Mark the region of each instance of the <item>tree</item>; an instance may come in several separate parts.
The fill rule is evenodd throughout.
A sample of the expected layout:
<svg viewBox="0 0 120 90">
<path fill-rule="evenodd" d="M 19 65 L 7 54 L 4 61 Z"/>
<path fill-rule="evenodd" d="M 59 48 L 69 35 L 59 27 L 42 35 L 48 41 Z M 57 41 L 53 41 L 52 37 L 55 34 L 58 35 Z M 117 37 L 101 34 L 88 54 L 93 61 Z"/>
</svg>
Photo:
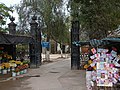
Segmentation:
<svg viewBox="0 0 120 90">
<path fill-rule="evenodd" d="M 44 33 L 47 35 L 47 41 L 48 43 L 51 38 L 58 42 L 62 44 L 66 43 L 67 40 L 65 40 L 69 38 L 65 36 L 68 36 L 63 33 L 69 33 L 68 30 L 69 30 L 66 26 L 65 22 L 66 18 L 64 15 L 63 7 L 64 3 L 64 0 L 23 0 L 19 6 L 19 8 L 17 5 L 17 10 L 20 16 L 21 22 L 22 24 L 20 25 L 24 24 L 24 26 L 26 26 L 24 22 L 28 22 L 30 19 L 30 15 L 34 15 L 34 14 L 38 16 L 39 16 L 40 20 L 41 20 L 42 28 L 43 29 L 45 30 L 41 32 Z M 58 35 L 59 32 L 59 37 Z M 23 27 L 22 25 L 21 27 Z"/>
<path fill-rule="evenodd" d="M 10 18 L 10 12 L 12 12 L 13 11 L 11 7 L 7 7 L 5 4 L 1 3 L 0 4 L 0 31 L 6 31 L 6 29 L 3 29 L 2 26 L 6 24 L 6 21 L 9 16 Z"/>
<path fill-rule="evenodd" d="M 81 27 L 81 30 L 84 30 L 88 32 L 88 35 L 90 39 L 97 38 L 95 39 L 100 39 L 105 37 L 109 34 L 108 31 L 112 31 L 116 29 L 120 23 L 120 1 L 118 0 L 81 0 L 79 3 L 78 11 L 79 13 L 79 19 Z M 73 11 L 76 9 L 72 8 L 74 5 L 74 3 L 72 3 L 71 10 Z"/>
<path fill-rule="evenodd" d="M 47 34 L 48 38 L 52 36 L 50 36 L 48 35 L 51 35 L 50 32 L 54 31 L 53 30 L 53 29 L 56 30 L 58 33 L 60 30 L 58 28 L 54 29 L 56 27 L 61 26 L 63 28 L 62 26 L 58 24 L 54 24 L 55 22 L 57 22 L 60 17 L 62 21 L 62 23 L 65 23 L 66 17 L 64 16 L 63 5 L 63 1 L 61 0 L 50 0 L 52 1 L 46 0 L 41 0 L 43 1 L 35 0 L 23 0 L 19 5 L 15 6 L 19 15 L 20 26 L 22 30 L 23 29 L 28 30 L 28 22 L 29 22 L 31 18 L 30 17 L 35 14 L 35 15 L 39 16 L 42 22 L 43 28 L 44 28 L 47 30 L 42 32 L 48 33 Z M 57 33 L 53 33 L 51 34 L 55 36 L 53 37 L 57 36 L 53 34 L 55 34 Z M 54 26 L 53 28 L 53 24 L 55 25 Z M 64 31 L 66 29 L 62 30 Z M 60 41 L 58 39 L 56 40 Z M 27 21 L 27 26 L 26 24 Z M 65 28 L 67 27 L 63 27 Z M 57 38 L 59 37 L 55 37 Z"/>
</svg>

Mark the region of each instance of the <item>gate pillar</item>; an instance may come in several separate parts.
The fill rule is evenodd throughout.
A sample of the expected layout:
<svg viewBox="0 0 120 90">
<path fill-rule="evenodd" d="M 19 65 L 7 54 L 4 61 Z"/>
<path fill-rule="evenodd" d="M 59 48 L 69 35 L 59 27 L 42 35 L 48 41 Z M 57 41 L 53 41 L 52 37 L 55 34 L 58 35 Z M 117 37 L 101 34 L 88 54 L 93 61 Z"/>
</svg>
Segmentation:
<svg viewBox="0 0 120 90">
<path fill-rule="evenodd" d="M 72 27 L 71 32 L 71 69 L 76 70 L 80 68 L 80 47 L 75 45 L 75 44 L 72 43 L 72 42 L 76 42 L 79 41 L 79 25 L 80 25 L 78 20 L 74 20 L 73 22 L 72 20 Z"/>
<path fill-rule="evenodd" d="M 17 24 L 14 23 L 15 18 L 14 17 L 10 17 L 10 21 L 11 21 L 8 25 L 9 30 L 9 34 L 14 35 L 16 34 L 16 28 Z M 11 48 L 12 50 L 12 57 L 15 61 L 16 59 L 16 44 L 13 44 Z"/>
<path fill-rule="evenodd" d="M 36 22 L 37 18 L 38 17 L 34 16 L 33 15 L 32 20 L 30 24 L 31 27 L 30 32 L 32 37 L 34 41 L 34 43 L 33 41 L 31 45 L 30 43 L 30 66 L 33 67 L 37 67 L 41 64 L 41 60 L 40 53 L 41 55 L 40 51 L 41 47 L 40 49 L 40 43 L 39 36 L 40 38 L 39 34 L 38 23 Z"/>
</svg>

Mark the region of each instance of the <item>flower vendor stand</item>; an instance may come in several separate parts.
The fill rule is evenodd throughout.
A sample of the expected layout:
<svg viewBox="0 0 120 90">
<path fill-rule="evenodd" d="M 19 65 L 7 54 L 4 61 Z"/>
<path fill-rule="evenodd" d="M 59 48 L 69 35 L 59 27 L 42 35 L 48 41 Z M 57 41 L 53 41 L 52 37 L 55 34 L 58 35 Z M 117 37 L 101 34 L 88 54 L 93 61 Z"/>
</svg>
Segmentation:
<svg viewBox="0 0 120 90">
<path fill-rule="evenodd" d="M 29 62 L 27 61 L 22 62 L 20 61 L 11 60 L 7 63 L 4 63 L 0 64 L 0 74 L 3 78 L 5 75 L 10 77 L 12 76 L 13 77 L 21 75 L 27 73 L 29 65 L 28 66 Z M 9 74 L 10 75 L 8 75 L 8 74 Z"/>
<path fill-rule="evenodd" d="M 27 73 L 27 70 L 29 66 L 28 64 L 20 61 L 16 61 L 14 62 L 16 65 L 15 70 L 13 72 L 12 70 L 13 76 L 19 76 L 19 75 Z"/>
</svg>

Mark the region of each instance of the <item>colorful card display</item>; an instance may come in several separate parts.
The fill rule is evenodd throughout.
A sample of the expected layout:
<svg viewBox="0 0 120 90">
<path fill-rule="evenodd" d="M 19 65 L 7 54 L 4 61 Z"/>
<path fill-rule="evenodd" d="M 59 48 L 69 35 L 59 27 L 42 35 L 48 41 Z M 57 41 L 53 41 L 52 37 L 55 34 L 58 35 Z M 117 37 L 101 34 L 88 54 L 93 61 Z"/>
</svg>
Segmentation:
<svg viewBox="0 0 120 90">
<path fill-rule="evenodd" d="M 117 55 L 117 51 L 116 53 L 113 49 L 111 52 L 112 53 L 106 53 L 110 50 L 106 49 L 98 48 L 97 50 L 94 48 L 92 49 L 91 50 L 94 55 L 90 56 L 90 57 L 93 61 L 94 62 L 90 64 L 92 68 L 93 67 L 96 66 L 96 70 L 91 73 L 93 75 L 85 77 L 87 78 L 91 78 L 90 77 L 93 79 L 90 81 L 96 81 L 98 87 L 99 86 L 112 87 L 114 83 L 115 85 L 119 79 L 120 81 L 120 77 L 118 73 L 118 69 L 117 69 L 113 66 L 116 64 L 114 64 L 117 60 L 118 62 Z M 89 79 L 88 81 L 90 82 Z M 89 83 L 88 85 L 90 85 Z"/>
<path fill-rule="evenodd" d="M 109 68 L 109 64 L 108 64 L 105 62 L 97 62 L 97 78 L 96 83 L 97 81 L 97 86 L 107 86 L 112 87 L 113 85 L 112 81 L 110 80 L 110 76 L 111 78 L 112 80 L 112 76 L 109 75 L 112 75 L 109 73 L 113 70 L 107 69 Z"/>
</svg>

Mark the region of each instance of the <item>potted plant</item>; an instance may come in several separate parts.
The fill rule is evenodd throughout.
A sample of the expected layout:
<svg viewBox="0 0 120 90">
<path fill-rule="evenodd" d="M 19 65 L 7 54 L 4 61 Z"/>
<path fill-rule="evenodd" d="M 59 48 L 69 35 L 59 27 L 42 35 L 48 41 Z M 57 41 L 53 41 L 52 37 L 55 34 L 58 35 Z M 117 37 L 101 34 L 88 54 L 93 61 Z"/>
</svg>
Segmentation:
<svg viewBox="0 0 120 90">
<path fill-rule="evenodd" d="M 12 75 L 13 77 L 16 76 L 20 75 L 20 70 L 17 66 L 13 72 L 12 70 Z"/>
<path fill-rule="evenodd" d="M 27 72 L 28 64 L 26 64 L 18 66 L 19 70 L 20 70 L 20 74 L 28 73 Z"/>
</svg>

